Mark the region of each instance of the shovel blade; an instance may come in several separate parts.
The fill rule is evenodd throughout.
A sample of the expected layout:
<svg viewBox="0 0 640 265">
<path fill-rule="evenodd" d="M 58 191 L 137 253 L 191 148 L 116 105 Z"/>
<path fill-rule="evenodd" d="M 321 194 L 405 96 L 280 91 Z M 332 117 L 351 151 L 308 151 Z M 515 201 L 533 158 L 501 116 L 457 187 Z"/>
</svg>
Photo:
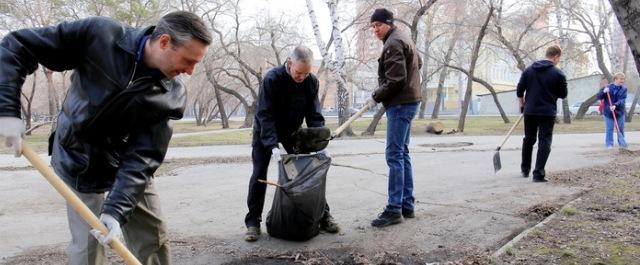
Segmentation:
<svg viewBox="0 0 640 265">
<path fill-rule="evenodd" d="M 500 158 L 499 151 L 496 151 L 496 152 L 493 157 L 494 174 L 495 173 L 497 173 L 501 168 L 501 162 Z"/>
</svg>

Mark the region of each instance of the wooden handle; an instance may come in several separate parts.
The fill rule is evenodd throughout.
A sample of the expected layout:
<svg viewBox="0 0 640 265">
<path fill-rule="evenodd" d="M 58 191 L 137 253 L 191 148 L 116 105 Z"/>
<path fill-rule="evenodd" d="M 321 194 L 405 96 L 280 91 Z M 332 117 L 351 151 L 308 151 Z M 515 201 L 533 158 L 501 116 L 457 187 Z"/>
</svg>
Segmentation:
<svg viewBox="0 0 640 265">
<path fill-rule="evenodd" d="M 55 173 L 50 167 L 46 165 L 34 151 L 29 147 L 25 141 L 22 141 L 22 152 L 24 156 L 64 198 L 79 215 L 93 228 L 98 230 L 104 234 L 108 234 L 108 229 L 78 197 Z M 125 247 L 123 243 L 116 238 L 114 238 L 110 244 L 111 248 L 115 250 L 116 253 L 123 258 L 126 264 L 135 265 L 142 265 L 133 254 Z"/>
<path fill-rule="evenodd" d="M 503 141 L 499 146 L 498 149 L 502 148 L 502 147 L 506 142 L 511 134 L 523 118 L 524 114 L 521 114 L 517 120 L 514 124 L 510 129 L 506 135 L 504 140 Z"/>
<path fill-rule="evenodd" d="M 369 104 L 365 104 L 362 109 L 361 109 L 356 113 L 352 116 L 339 127 L 336 130 L 333 134 L 332 137 L 334 137 L 340 135 L 350 124 L 361 116 L 364 112 L 368 110 L 370 106 Z"/>
<path fill-rule="evenodd" d="M 612 114 L 615 126 L 613 127 L 616 129 L 616 133 L 619 134 L 620 132 L 619 125 L 618 127 L 617 119 L 615 111 L 612 111 Z M 612 102 L 609 92 L 606 93 L 608 99 L 609 105 L 609 107 L 613 105 Z"/>
<path fill-rule="evenodd" d="M 259 179 L 258 182 L 264 183 L 269 185 L 273 185 L 274 186 L 279 187 L 281 188 L 282 186 L 276 183 L 265 180 Z"/>
</svg>

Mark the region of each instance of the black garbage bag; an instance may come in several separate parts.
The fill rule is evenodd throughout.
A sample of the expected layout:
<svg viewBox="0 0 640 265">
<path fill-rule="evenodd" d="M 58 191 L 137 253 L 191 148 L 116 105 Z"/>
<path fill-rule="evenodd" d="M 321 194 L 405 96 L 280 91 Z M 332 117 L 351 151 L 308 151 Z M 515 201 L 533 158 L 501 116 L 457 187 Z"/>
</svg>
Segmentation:
<svg viewBox="0 0 640 265">
<path fill-rule="evenodd" d="M 319 233 L 319 223 L 322 217 L 326 203 L 325 193 L 326 185 L 326 176 L 330 165 L 331 159 L 322 154 L 303 154 L 301 155 L 284 155 L 279 167 L 279 177 L 278 182 L 281 187 L 276 188 L 271 210 L 269 211 L 266 222 L 267 230 L 270 236 L 287 240 L 304 241 L 314 237 Z"/>
</svg>

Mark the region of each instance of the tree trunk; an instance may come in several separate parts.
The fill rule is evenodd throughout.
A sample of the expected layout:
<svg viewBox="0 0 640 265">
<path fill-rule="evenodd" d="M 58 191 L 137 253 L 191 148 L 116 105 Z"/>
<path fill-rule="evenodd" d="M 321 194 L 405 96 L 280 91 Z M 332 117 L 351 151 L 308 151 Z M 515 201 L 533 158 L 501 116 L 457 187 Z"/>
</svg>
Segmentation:
<svg viewBox="0 0 640 265">
<path fill-rule="evenodd" d="M 567 98 L 565 97 L 566 98 L 562 99 L 563 118 L 563 123 L 568 124 L 572 123 L 571 122 L 571 115 Z"/>
<path fill-rule="evenodd" d="M 626 117 L 625 121 L 629 123 L 632 122 L 632 119 L 635 112 L 636 104 L 637 106 L 639 99 L 640 101 L 640 87 L 636 88 L 636 89 L 634 93 L 634 96 L 631 107 L 630 108 L 627 116 Z"/>
<path fill-rule="evenodd" d="M 556 22 L 558 26 L 560 40 L 561 46 L 563 49 L 567 47 L 567 37 L 564 30 L 562 26 L 562 12 L 555 12 L 556 14 Z M 563 123 L 568 124 L 572 123 L 571 122 L 571 114 L 569 109 L 568 98 L 569 97 L 565 97 L 562 101 L 563 119 Z M 555 2 L 557 10 L 561 10 L 562 4 L 561 0 L 555 0 Z M 524 69 L 520 70 L 524 71 Z"/>
<path fill-rule="evenodd" d="M 332 22 L 332 34 L 334 42 L 335 60 L 331 61 L 334 66 L 330 68 L 336 69 L 334 75 L 337 81 L 338 115 L 339 126 L 340 125 L 344 124 L 350 116 L 350 110 L 349 112 L 350 104 L 349 95 L 347 89 L 345 74 L 345 54 L 342 42 L 341 32 L 338 26 L 337 4 L 335 0 L 328 0 L 327 3 L 329 9 Z M 350 126 L 348 126 L 342 133 L 352 137 L 354 134 Z"/>
<path fill-rule="evenodd" d="M 345 62 L 344 55 L 344 49 L 342 45 L 342 41 L 341 32 L 338 26 L 338 17 L 336 12 L 337 4 L 334 0 L 330 0 L 326 1 L 329 8 L 332 25 L 332 37 L 334 41 L 335 60 L 330 60 L 327 50 L 321 36 L 314 8 L 311 0 L 306 1 L 307 8 L 312 25 L 317 46 L 321 51 L 323 62 L 328 62 L 327 65 L 332 74 L 333 77 L 337 84 L 338 114 L 338 122 L 340 126 L 348 119 L 350 114 L 349 109 L 349 98 L 344 71 Z M 350 126 L 345 129 L 343 133 L 347 135 L 354 135 L 354 134 Z"/>
<path fill-rule="evenodd" d="M 21 104 L 21 107 L 23 115 L 23 119 L 25 122 L 25 127 L 26 135 L 31 135 L 32 117 L 32 105 L 36 87 L 37 79 L 37 71 L 33 71 L 33 81 L 31 89 L 29 95 L 25 94 L 22 90 L 21 94 L 24 99 L 26 103 L 27 104 Z"/>
<path fill-rule="evenodd" d="M 580 106 L 575 117 L 575 120 L 579 120 L 583 119 L 585 115 L 588 110 L 589 106 L 591 106 L 595 101 L 596 103 L 598 93 L 596 93 L 584 101 Z"/>
<path fill-rule="evenodd" d="M 434 108 L 430 119 L 438 119 L 439 112 L 441 108 L 441 106 L 443 99 L 443 93 L 444 83 L 446 80 L 449 71 L 444 66 L 440 73 L 436 95 L 436 99 L 434 103 Z M 457 26 L 455 31 L 454 36 L 450 42 L 449 41 L 449 46 L 445 55 L 444 62 L 445 64 L 450 61 L 458 39 L 459 35 L 459 29 Z"/>
<path fill-rule="evenodd" d="M 419 115 L 419 119 L 424 119 L 425 115 L 426 108 L 428 100 L 428 85 L 429 81 L 428 68 L 428 64 L 430 57 L 430 45 L 432 40 L 433 30 L 432 31 L 433 26 L 434 16 L 429 14 L 427 18 L 426 28 L 424 36 L 424 41 L 425 53 L 423 57 L 422 74 L 422 98 L 420 106 Z"/>
<path fill-rule="evenodd" d="M 213 86 L 216 100 L 218 108 L 218 111 L 220 114 L 222 126 L 223 129 L 227 129 L 229 128 L 229 124 L 227 115 L 225 109 L 223 100 L 219 89 L 217 85 L 216 86 L 217 82 L 211 80 L 214 79 L 216 79 L 215 78 L 211 72 L 212 71 L 207 71 L 207 78 L 209 79 Z"/>
<path fill-rule="evenodd" d="M 48 69 L 44 67 L 42 67 L 43 71 L 45 75 L 47 85 L 48 101 L 48 111 L 50 119 L 53 119 L 57 112 L 57 98 L 54 85 L 53 78 L 53 71 Z"/>
<path fill-rule="evenodd" d="M 472 51 L 468 77 L 467 80 L 467 88 L 465 94 L 463 103 L 461 107 L 461 111 L 457 131 L 463 133 L 465 124 L 466 116 L 468 109 L 471 97 L 472 91 L 473 78 L 477 60 L 479 56 L 479 52 L 482 41 L 486 32 L 487 26 L 490 20 L 494 10 L 493 4 L 489 8 L 489 12 L 478 34 L 478 37 Z"/>
<path fill-rule="evenodd" d="M 380 107 L 380 108 L 375 114 L 373 117 L 373 118 L 367 129 L 361 134 L 364 136 L 370 136 L 374 135 L 375 132 L 378 124 L 382 117 L 385 113 L 385 109 L 384 107 Z"/>
<path fill-rule="evenodd" d="M 634 0 L 610 0 L 614 12 L 623 30 L 635 62 L 636 69 L 640 75 L 640 1 Z"/>
</svg>

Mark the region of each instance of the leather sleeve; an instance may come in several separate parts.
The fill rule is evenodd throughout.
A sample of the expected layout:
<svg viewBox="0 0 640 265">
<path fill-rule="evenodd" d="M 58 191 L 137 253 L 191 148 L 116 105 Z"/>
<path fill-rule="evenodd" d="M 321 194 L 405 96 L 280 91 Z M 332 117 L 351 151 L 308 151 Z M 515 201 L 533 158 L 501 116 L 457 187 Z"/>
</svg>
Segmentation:
<svg viewBox="0 0 640 265">
<path fill-rule="evenodd" d="M 127 141 L 128 146 L 125 152 L 121 156 L 120 160 L 121 162 L 120 167 L 116 175 L 115 181 L 104 203 L 102 212 L 110 215 L 117 219 L 121 224 L 126 223 L 133 210 L 143 195 L 147 185 L 155 172 L 164 160 L 172 133 L 172 129 L 167 119 L 151 126 L 147 126 L 130 135 Z"/>
<path fill-rule="evenodd" d="M 401 91 L 407 81 L 407 77 L 406 60 L 403 49 L 402 44 L 399 40 L 391 39 L 388 41 L 392 41 L 384 52 L 384 61 L 379 63 L 384 64 L 384 75 L 377 89 L 373 92 L 373 97 L 376 102 L 381 102 L 395 95 Z"/>
<path fill-rule="evenodd" d="M 56 71 L 73 70 L 82 59 L 85 48 L 90 40 L 94 18 L 70 22 L 65 22 L 55 26 L 25 29 L 14 31 L 5 36 L 0 44 L 0 91 L 0 116 L 7 116 L 20 117 L 20 92 L 26 76 L 34 72 L 40 64 L 49 69 Z"/>
</svg>

